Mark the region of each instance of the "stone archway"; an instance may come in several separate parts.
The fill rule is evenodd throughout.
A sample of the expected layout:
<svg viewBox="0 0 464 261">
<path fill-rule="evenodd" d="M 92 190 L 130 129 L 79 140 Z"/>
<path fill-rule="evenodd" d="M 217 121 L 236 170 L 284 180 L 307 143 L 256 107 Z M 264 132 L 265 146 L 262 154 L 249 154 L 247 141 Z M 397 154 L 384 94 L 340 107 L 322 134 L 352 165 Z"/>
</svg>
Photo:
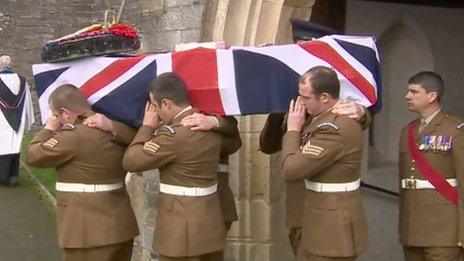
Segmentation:
<svg viewBox="0 0 464 261">
<path fill-rule="evenodd" d="M 237 209 L 239 213 L 239 221 L 234 224 L 228 235 L 228 244 L 226 252 L 226 260 L 294 260 L 288 243 L 284 217 L 285 187 L 280 177 L 279 155 L 267 156 L 259 151 L 259 133 L 265 121 L 265 116 L 247 116 L 238 118 L 243 145 L 239 152 L 231 157 L 231 178 L 230 183 L 237 202 Z M 203 19 L 202 41 L 223 41 L 232 45 L 257 45 L 263 43 L 291 43 L 291 37 L 290 18 L 309 19 L 311 8 L 315 0 L 210 0 L 208 4 Z"/>
<path fill-rule="evenodd" d="M 373 146 L 369 160 L 371 166 L 382 165 L 397 162 L 399 134 L 401 130 L 408 122 L 414 118 L 413 114 L 409 112 L 404 99 L 406 93 L 407 83 L 409 77 L 421 70 L 432 70 L 434 65 L 431 49 L 428 41 L 421 29 L 412 19 L 403 19 L 402 23 L 395 24 L 388 28 L 381 36 L 378 42 L 382 59 L 382 90 L 383 108 L 375 117 L 373 133 Z"/>
</svg>

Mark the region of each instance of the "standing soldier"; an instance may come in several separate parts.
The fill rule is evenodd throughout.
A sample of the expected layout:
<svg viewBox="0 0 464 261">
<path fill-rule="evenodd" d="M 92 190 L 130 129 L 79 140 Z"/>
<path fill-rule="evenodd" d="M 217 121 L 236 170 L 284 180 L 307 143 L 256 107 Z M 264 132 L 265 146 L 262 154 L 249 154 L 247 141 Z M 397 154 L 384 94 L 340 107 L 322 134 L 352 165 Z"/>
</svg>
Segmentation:
<svg viewBox="0 0 464 261">
<path fill-rule="evenodd" d="M 114 141 L 112 136 L 105 132 L 87 127 L 83 123 L 86 117 L 94 114 L 90 106 L 77 87 L 70 85 L 64 85 L 57 88 L 49 97 L 50 108 L 53 114 L 48 120 L 44 129 L 37 134 L 30 144 L 26 152 L 26 160 L 29 165 L 42 168 L 55 167 L 58 173 L 58 180 L 56 184 L 57 196 L 57 215 L 58 245 L 64 249 L 64 260 L 68 261 L 81 260 L 100 260 L 104 261 L 119 260 L 131 260 L 133 239 L 138 233 L 137 223 L 131 207 L 129 198 L 123 185 L 125 171 L 122 166 L 122 161 L 127 142 Z"/>
<path fill-rule="evenodd" d="M 303 209 L 305 189 L 303 180 L 286 181 L 286 224 L 289 229 L 289 238 L 290 244 L 295 255 L 296 255 L 301 236 L 302 208 Z M 286 130 L 286 125 L 285 114 L 274 113 L 269 115 L 263 128 L 260 134 L 260 149 L 263 153 L 270 154 L 280 151 L 282 147 L 282 138 Z M 297 19 L 291 19 L 293 41 L 296 43 L 302 43 L 313 39 L 319 37 L 336 33 L 334 30 L 309 22 Z M 358 121 L 364 129 L 371 124 L 372 120 L 370 113 L 363 107 L 350 100 L 349 102 L 340 103 L 336 104 L 332 110 L 335 114 L 346 115 Z M 307 125 L 313 117 L 307 113 L 306 117 Z"/>
<path fill-rule="evenodd" d="M 360 125 L 355 121 L 346 116 L 337 115 L 331 110 L 339 100 L 340 83 L 335 72 L 329 68 L 318 65 L 302 75 L 299 82 L 299 96 L 296 102 L 291 102 L 288 116 L 287 129 L 282 142 L 282 176 L 287 181 L 304 180 L 306 190 L 304 201 L 302 225 L 302 237 L 297 256 L 297 260 L 355 260 L 359 254 L 365 250 L 367 242 L 367 226 L 361 199 L 360 182 L 361 162 L 363 146 L 363 135 Z M 313 115 L 311 122 L 306 121 L 306 113 Z"/>
<path fill-rule="evenodd" d="M 123 164 L 126 170 L 138 172 L 158 168 L 160 172 L 160 189 L 158 209 L 156 220 L 156 235 L 153 248 L 160 254 L 160 260 L 222 260 L 222 253 L 225 243 L 225 230 L 217 190 L 217 170 L 221 145 L 220 136 L 212 132 L 206 132 L 194 131 L 180 124 L 183 118 L 194 113 L 193 108 L 189 105 L 187 89 L 185 84 L 175 73 L 166 73 L 158 76 L 149 87 L 151 104 L 147 104 L 142 126 L 139 130 L 124 156 Z M 154 137 L 151 135 L 157 129 Z"/>
<path fill-rule="evenodd" d="M 400 242 L 404 247 L 404 253 L 406 261 L 427 260 L 454 261 L 458 259 L 464 239 L 464 219 L 462 215 L 462 181 L 464 177 L 464 123 L 461 119 L 446 113 L 441 109 L 440 100 L 444 92 L 444 86 L 441 76 L 434 72 L 424 71 L 410 77 L 406 99 L 410 110 L 416 113 L 419 117 L 407 125 L 401 132 L 399 158 L 400 186 Z"/>
</svg>

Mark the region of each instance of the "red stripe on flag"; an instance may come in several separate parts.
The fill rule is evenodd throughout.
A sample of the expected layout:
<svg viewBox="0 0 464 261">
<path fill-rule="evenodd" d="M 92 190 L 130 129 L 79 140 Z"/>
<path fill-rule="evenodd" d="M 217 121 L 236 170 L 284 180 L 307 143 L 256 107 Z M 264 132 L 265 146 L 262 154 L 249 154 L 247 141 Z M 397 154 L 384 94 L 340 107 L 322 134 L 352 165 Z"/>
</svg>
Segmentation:
<svg viewBox="0 0 464 261">
<path fill-rule="evenodd" d="M 87 99 L 89 97 L 113 81 L 129 70 L 131 68 L 147 55 L 142 55 L 134 57 L 121 58 L 112 63 L 97 74 L 91 78 L 80 87 L 80 90 L 84 95 Z"/>
<path fill-rule="evenodd" d="M 189 93 L 189 98 L 192 106 L 201 111 L 221 115 L 225 115 L 218 86 L 218 79 L 217 64 L 216 51 L 212 49 L 198 48 L 187 51 L 177 52 L 172 54 L 172 64 L 173 72 L 177 73 L 186 83 Z"/>
<path fill-rule="evenodd" d="M 337 52 L 328 44 L 324 42 L 320 41 L 313 40 L 306 43 L 300 44 L 301 47 L 313 55 L 329 63 L 338 71 L 343 75 L 356 87 L 363 93 L 372 104 L 376 103 L 375 87 L 369 82 L 353 67 Z"/>
</svg>

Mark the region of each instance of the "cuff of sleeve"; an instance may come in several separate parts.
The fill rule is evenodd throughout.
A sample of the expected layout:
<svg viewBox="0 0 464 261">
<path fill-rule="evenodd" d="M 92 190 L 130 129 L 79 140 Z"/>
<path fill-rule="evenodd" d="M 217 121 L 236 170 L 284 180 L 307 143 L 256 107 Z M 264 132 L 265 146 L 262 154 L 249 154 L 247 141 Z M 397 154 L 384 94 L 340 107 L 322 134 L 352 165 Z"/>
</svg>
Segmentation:
<svg viewBox="0 0 464 261">
<path fill-rule="evenodd" d="M 215 126 L 213 128 L 214 131 L 218 131 L 219 130 L 225 125 L 225 121 L 221 117 L 215 116 L 211 116 L 215 123 Z"/>
<path fill-rule="evenodd" d="M 43 129 L 35 136 L 34 141 L 46 141 L 50 139 L 54 135 L 53 131 L 47 129 Z"/>
<path fill-rule="evenodd" d="M 113 130 L 111 140 L 119 142 L 128 145 L 130 144 L 136 133 L 134 129 L 127 125 L 123 123 L 115 121 L 113 121 Z"/>
<path fill-rule="evenodd" d="M 155 130 L 153 127 L 146 125 L 144 125 L 140 127 L 132 143 L 145 142 L 151 139 L 152 137 L 152 135 Z"/>
</svg>

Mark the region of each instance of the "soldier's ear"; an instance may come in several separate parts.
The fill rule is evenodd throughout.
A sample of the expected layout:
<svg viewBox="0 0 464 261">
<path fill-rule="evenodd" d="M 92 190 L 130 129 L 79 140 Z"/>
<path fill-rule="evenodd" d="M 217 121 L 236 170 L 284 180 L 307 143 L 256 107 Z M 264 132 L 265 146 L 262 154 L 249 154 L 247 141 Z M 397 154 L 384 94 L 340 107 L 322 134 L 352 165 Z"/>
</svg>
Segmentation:
<svg viewBox="0 0 464 261">
<path fill-rule="evenodd" d="M 161 105 L 160 106 L 165 108 L 163 109 L 170 109 L 172 105 L 172 102 L 171 101 L 167 99 L 163 99 L 161 102 Z"/>
<path fill-rule="evenodd" d="M 69 110 L 66 108 L 61 107 L 60 109 L 60 113 L 63 117 L 65 119 L 69 119 L 71 114 L 70 115 L 70 110 Z"/>
<path fill-rule="evenodd" d="M 323 94 L 319 95 L 319 99 L 324 103 L 327 103 L 329 101 L 330 95 L 327 93 L 321 93 Z"/>
<path fill-rule="evenodd" d="M 429 101 L 430 103 L 438 101 L 438 93 L 436 92 L 432 92 L 434 91 L 428 93 L 429 99 Z"/>
</svg>

